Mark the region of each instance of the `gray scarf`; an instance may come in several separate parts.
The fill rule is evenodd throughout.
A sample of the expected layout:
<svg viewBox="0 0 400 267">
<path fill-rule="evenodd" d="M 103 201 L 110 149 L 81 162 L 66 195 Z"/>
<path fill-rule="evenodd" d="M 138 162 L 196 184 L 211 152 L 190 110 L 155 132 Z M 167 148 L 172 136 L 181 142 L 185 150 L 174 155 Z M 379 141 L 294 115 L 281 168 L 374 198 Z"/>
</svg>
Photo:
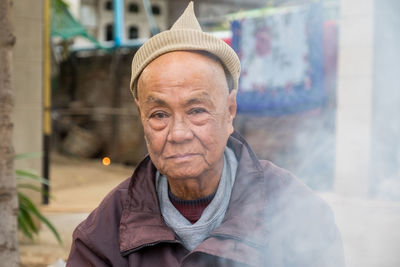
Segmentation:
<svg viewBox="0 0 400 267">
<path fill-rule="evenodd" d="M 181 240 L 184 246 L 190 251 L 194 250 L 202 241 L 204 241 L 213 230 L 220 225 L 225 215 L 229 202 L 233 185 L 235 180 L 238 162 L 234 153 L 230 148 L 226 147 L 224 154 L 224 165 L 217 191 L 213 199 L 203 212 L 199 220 L 193 224 L 188 221 L 174 206 L 171 202 L 168 195 L 168 182 L 166 176 L 162 175 L 157 171 L 156 176 L 156 186 L 162 215 L 167 225 L 174 230 L 176 234 Z"/>
</svg>

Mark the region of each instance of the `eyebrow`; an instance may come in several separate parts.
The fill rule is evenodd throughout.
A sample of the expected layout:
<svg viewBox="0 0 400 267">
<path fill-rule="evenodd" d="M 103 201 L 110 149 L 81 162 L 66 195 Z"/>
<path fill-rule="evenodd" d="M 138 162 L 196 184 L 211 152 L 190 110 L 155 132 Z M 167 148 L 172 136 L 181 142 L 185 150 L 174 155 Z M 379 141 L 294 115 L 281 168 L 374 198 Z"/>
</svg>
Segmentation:
<svg viewBox="0 0 400 267">
<path fill-rule="evenodd" d="M 162 106 L 167 106 L 167 103 L 163 100 L 153 96 L 148 96 L 145 101 L 146 104 L 150 104 Z"/>
<path fill-rule="evenodd" d="M 203 92 L 196 96 L 195 96 L 191 98 L 185 102 L 185 106 L 190 106 L 190 105 L 206 103 L 210 105 L 214 106 L 212 101 L 210 95 L 204 92 Z"/>
<path fill-rule="evenodd" d="M 192 97 L 185 101 L 184 105 L 187 106 L 193 105 L 196 104 L 200 104 L 204 103 L 214 106 L 214 105 L 209 94 L 205 92 L 202 92 Z M 151 95 L 146 98 L 145 103 L 150 105 L 165 106 L 169 106 L 167 102 L 157 97 Z"/>
</svg>

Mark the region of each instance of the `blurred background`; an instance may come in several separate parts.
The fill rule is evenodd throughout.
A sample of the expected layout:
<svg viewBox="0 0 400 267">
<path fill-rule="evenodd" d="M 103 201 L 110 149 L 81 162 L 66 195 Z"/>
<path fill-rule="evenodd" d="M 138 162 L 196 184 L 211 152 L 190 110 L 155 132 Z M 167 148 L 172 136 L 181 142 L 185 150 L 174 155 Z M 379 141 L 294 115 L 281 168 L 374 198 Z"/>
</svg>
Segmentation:
<svg viewBox="0 0 400 267">
<path fill-rule="evenodd" d="M 204 30 L 222 39 L 234 48 L 241 60 L 242 72 L 238 94 L 238 113 L 234 128 L 244 136 L 260 158 L 267 159 L 292 172 L 312 188 L 332 206 L 343 240 L 347 266 L 368 266 L 391 267 L 400 266 L 400 111 L 400 2 L 396 0 L 195 0 L 195 11 Z M 22 189 L 57 230 L 63 242 L 59 244 L 49 228 L 34 219 L 39 230 L 32 240 L 20 232 L 19 245 L 22 266 L 46 266 L 67 258 L 73 229 L 94 209 L 112 188 L 131 175 L 136 165 L 146 154 L 142 128 L 129 86 L 131 61 L 134 54 L 147 39 L 161 31 L 168 29 L 187 6 L 187 0 L 15 0 L 11 12 L 16 43 L 13 49 L 12 70 L 14 98 L 13 123 L 13 143 L 16 154 L 34 153 L 15 161 L 16 170 L 27 170 L 45 178 L 41 192 Z"/>
</svg>

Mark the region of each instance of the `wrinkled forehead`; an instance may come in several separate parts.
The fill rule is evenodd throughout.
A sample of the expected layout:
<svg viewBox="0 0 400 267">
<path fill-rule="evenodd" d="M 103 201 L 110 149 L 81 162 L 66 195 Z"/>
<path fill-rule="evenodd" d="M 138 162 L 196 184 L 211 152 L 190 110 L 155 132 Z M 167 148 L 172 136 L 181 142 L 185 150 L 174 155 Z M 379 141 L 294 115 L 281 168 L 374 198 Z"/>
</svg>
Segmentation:
<svg viewBox="0 0 400 267">
<path fill-rule="evenodd" d="M 166 53 L 158 57 L 148 64 L 143 70 L 139 76 L 137 80 L 137 92 L 136 97 L 138 98 L 140 93 L 139 92 L 144 83 L 146 83 L 146 79 L 143 79 L 144 75 L 147 79 L 150 75 L 156 75 L 161 76 L 162 72 L 166 71 L 166 68 L 171 68 L 171 66 L 181 65 L 186 66 L 188 70 L 194 69 L 213 70 L 210 79 L 215 78 L 220 78 L 226 81 L 227 92 L 229 92 L 231 88 L 231 80 L 228 70 L 224 66 L 221 60 L 216 56 L 206 51 L 197 51 L 175 51 Z"/>
</svg>

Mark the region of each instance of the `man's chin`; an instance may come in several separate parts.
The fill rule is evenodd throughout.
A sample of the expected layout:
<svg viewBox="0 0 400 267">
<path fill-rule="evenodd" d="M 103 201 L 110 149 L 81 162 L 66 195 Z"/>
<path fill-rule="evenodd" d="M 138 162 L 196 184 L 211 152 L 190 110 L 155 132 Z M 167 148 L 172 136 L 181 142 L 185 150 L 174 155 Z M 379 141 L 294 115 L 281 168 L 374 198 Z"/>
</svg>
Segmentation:
<svg viewBox="0 0 400 267">
<path fill-rule="evenodd" d="M 178 168 L 181 164 L 183 166 L 186 164 L 196 164 L 195 161 L 197 161 L 200 159 L 200 155 L 198 154 L 178 154 L 180 155 L 176 155 L 168 157 L 164 160 L 169 163 L 167 164 L 176 165 Z"/>
<path fill-rule="evenodd" d="M 200 176 L 201 171 L 196 171 L 184 169 L 185 170 L 179 170 L 179 168 L 175 168 L 175 169 L 171 171 L 166 171 L 168 172 L 164 173 L 169 179 L 179 180 L 190 179 L 195 179 Z"/>
</svg>

